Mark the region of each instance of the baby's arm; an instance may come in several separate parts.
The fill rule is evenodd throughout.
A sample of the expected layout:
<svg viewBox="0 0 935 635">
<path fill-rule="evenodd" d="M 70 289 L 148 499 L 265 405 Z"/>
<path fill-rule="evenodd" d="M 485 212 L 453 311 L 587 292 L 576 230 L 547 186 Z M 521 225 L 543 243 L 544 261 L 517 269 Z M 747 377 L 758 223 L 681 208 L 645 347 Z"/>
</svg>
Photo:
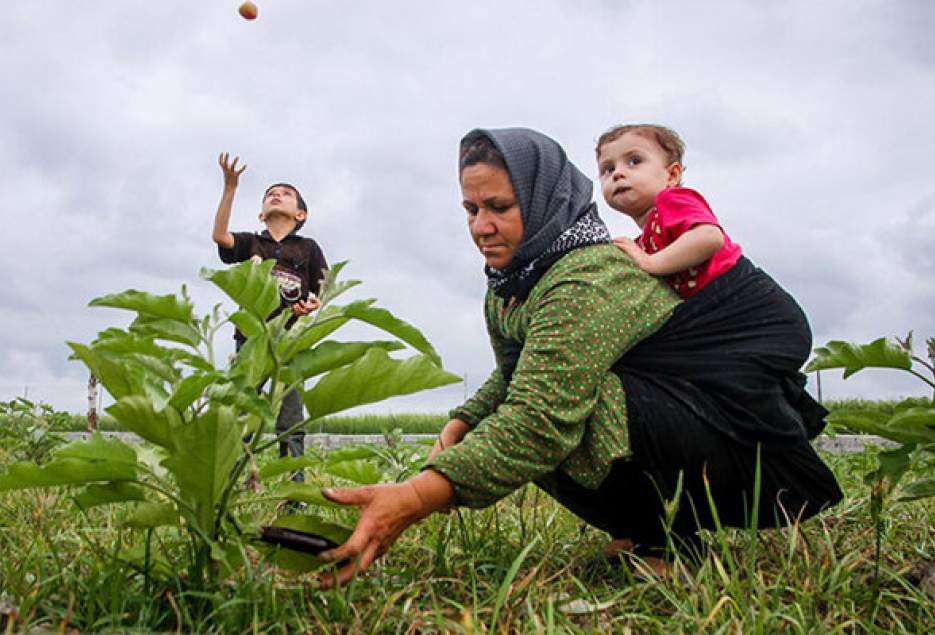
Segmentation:
<svg viewBox="0 0 935 635">
<path fill-rule="evenodd" d="M 238 184 L 240 175 L 245 171 L 246 164 L 237 170 L 238 156 L 230 163 L 228 153 L 221 153 L 218 161 L 224 176 L 224 185 L 220 202 L 216 214 L 212 237 L 213 241 L 223 248 L 232 249 L 235 244 L 234 236 L 229 230 L 229 223 L 234 195 Z"/>
<path fill-rule="evenodd" d="M 613 241 L 622 250 L 644 271 L 653 275 L 665 276 L 677 273 L 698 265 L 712 257 L 724 244 L 723 232 L 716 224 L 698 224 L 685 232 L 669 245 L 654 254 L 647 254 L 631 238 L 617 238 Z"/>
</svg>

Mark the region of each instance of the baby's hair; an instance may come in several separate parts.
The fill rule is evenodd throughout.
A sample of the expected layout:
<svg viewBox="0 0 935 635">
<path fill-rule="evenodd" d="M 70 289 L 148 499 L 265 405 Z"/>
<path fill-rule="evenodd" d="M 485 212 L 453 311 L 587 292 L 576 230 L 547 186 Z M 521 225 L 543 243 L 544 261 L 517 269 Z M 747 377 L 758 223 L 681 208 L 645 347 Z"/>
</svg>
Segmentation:
<svg viewBox="0 0 935 635">
<path fill-rule="evenodd" d="M 296 187 L 288 183 L 274 183 L 265 190 L 263 197 L 263 201 L 271 190 L 276 187 L 282 187 L 287 188 L 293 191 L 296 197 L 297 205 L 298 208 L 306 212 L 306 216 L 308 212 L 307 204 L 301 194 Z M 299 231 L 305 223 L 305 219 L 296 222 L 296 226 L 294 231 Z"/>
<path fill-rule="evenodd" d="M 595 151 L 599 158 L 602 146 L 612 142 L 624 135 L 631 132 L 637 134 L 653 141 L 663 150 L 669 164 L 675 163 L 682 164 L 685 148 L 685 144 L 675 131 L 667 127 L 654 124 L 631 124 L 612 127 L 599 137 L 596 146 Z"/>
<path fill-rule="evenodd" d="M 505 157 L 496 147 L 491 139 L 486 136 L 479 135 L 464 140 L 461 144 L 459 162 L 459 174 L 463 172 L 467 167 L 478 164 L 487 164 L 501 169 L 508 172 Z"/>
</svg>

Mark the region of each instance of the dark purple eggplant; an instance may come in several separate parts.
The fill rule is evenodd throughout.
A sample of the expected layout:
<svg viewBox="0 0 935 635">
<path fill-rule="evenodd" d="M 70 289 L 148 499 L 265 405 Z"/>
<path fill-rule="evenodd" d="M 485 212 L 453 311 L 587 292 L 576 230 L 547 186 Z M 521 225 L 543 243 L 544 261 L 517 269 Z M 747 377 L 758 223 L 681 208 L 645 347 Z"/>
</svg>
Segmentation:
<svg viewBox="0 0 935 635">
<path fill-rule="evenodd" d="M 296 551 L 317 555 L 325 551 L 335 548 L 339 545 L 328 539 L 319 535 L 302 531 L 272 526 L 263 526 L 260 538 L 264 542 Z"/>
</svg>

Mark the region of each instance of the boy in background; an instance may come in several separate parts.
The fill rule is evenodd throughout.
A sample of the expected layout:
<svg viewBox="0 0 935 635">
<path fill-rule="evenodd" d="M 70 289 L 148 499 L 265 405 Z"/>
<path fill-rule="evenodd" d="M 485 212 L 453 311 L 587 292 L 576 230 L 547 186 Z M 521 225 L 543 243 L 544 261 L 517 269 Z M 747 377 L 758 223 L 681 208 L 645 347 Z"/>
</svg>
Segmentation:
<svg viewBox="0 0 935 635">
<path fill-rule="evenodd" d="M 301 316 L 309 314 L 321 306 L 317 296 L 327 265 L 324 254 L 315 240 L 297 235 L 307 218 L 307 205 L 295 186 L 284 183 L 273 184 L 264 192 L 259 218 L 267 229 L 258 233 L 228 231 L 233 201 L 240 175 L 246 170 L 246 164 L 238 168 L 239 156 L 230 161 L 228 153 L 223 153 L 218 157 L 224 178 L 223 192 L 216 214 L 212 238 L 217 245 L 221 261 L 230 264 L 252 259 L 258 261 L 272 259 L 276 261 L 271 273 L 277 280 L 281 302 L 270 318 L 275 317 L 283 311 L 291 311 L 293 315 L 287 323 L 287 329 Z M 280 434 L 305 419 L 300 394 L 294 390 L 285 394 L 275 426 L 276 433 Z M 279 444 L 280 456 L 301 456 L 304 452 L 304 430 L 298 428 Z M 245 340 L 243 334 L 235 329 L 236 348 L 238 352 Z M 294 481 L 304 481 L 304 472 L 298 470 L 293 476 Z"/>
</svg>

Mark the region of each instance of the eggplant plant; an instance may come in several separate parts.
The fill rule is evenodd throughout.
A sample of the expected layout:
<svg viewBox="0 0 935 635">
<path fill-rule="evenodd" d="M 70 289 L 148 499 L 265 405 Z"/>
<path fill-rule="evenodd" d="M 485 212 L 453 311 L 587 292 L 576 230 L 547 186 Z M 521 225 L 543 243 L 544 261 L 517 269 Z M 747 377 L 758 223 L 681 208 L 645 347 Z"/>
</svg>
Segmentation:
<svg viewBox="0 0 935 635">
<path fill-rule="evenodd" d="M 897 500 L 904 501 L 919 500 L 935 496 L 935 394 L 929 404 L 897 407 L 894 413 L 887 414 L 867 409 L 853 408 L 833 411 L 825 419 L 833 429 L 877 435 L 894 443 L 896 447 L 878 452 L 876 468 L 865 475 L 865 481 L 871 488 L 870 509 L 875 531 L 877 572 L 875 579 L 879 579 L 882 538 L 884 530 L 884 509 L 886 501 L 897 491 L 897 487 L 908 473 L 914 480 L 901 486 Z M 841 368 L 845 379 L 858 372 L 870 368 L 896 370 L 911 374 L 935 392 L 935 338 L 927 338 L 925 358 L 914 352 L 912 332 L 903 340 L 890 341 L 883 337 L 863 345 L 841 341 L 833 341 L 815 350 L 815 356 L 806 367 L 806 372 Z"/>
<path fill-rule="evenodd" d="M 0 402 L 0 467 L 8 462 L 18 460 L 29 460 L 40 464 L 50 457 L 55 448 L 63 444 L 65 440 L 61 433 L 65 432 L 74 417 L 68 413 L 55 411 L 50 405 L 43 403 L 35 403 L 23 397 L 18 397 L 8 402 Z"/>
<path fill-rule="evenodd" d="M 159 567 L 180 572 L 195 588 L 216 585 L 222 575 L 244 557 L 244 547 L 258 537 L 264 502 L 290 500 L 311 503 L 314 513 L 328 503 L 315 483 L 282 482 L 282 477 L 300 468 L 313 468 L 330 477 L 368 485 L 384 478 L 371 448 L 348 448 L 325 456 L 287 457 L 266 463 L 258 470 L 255 457 L 292 431 L 270 436 L 285 393 L 298 390 L 306 406 L 309 421 L 359 405 L 460 381 L 459 377 L 444 370 L 436 350 L 416 328 L 364 299 L 337 306 L 333 300 L 360 281 L 337 281 L 344 262 L 328 272 L 320 296 L 322 308 L 287 328 L 289 311 L 269 320 L 280 301 L 271 260 L 258 264 L 249 261 L 225 270 L 203 270 L 201 275 L 221 289 L 239 308 L 225 317 L 218 304 L 205 316 L 198 316 L 184 286 L 178 295 L 159 295 L 133 290 L 93 299 L 90 306 L 122 309 L 135 314 L 128 328 L 107 327 L 89 344 L 68 342 L 74 357 L 85 365 L 115 401 L 106 410 L 114 420 L 149 443 L 139 447 L 97 434 L 61 447 L 42 465 L 26 461 L 12 464 L 0 477 L 0 490 L 68 487 L 81 510 L 111 504 L 126 505 L 125 526 L 145 530 L 146 544 L 126 551 L 125 562 L 149 575 Z M 334 542 L 343 543 L 350 531 L 312 513 L 284 515 L 273 522 L 275 526 L 319 534 Z M 216 359 L 214 343 L 219 331 L 232 321 L 247 339 L 230 365 Z M 369 341 L 335 341 L 328 336 L 353 319 L 387 332 L 393 339 Z M 276 563 L 304 571 L 319 564 L 312 554 L 274 553 Z M 243 485 L 250 474 L 266 486 L 262 493 Z M 390 352 L 409 348 L 413 354 L 403 359 L 392 358 Z M 180 562 L 169 563 L 170 552 L 185 554 Z"/>
</svg>

